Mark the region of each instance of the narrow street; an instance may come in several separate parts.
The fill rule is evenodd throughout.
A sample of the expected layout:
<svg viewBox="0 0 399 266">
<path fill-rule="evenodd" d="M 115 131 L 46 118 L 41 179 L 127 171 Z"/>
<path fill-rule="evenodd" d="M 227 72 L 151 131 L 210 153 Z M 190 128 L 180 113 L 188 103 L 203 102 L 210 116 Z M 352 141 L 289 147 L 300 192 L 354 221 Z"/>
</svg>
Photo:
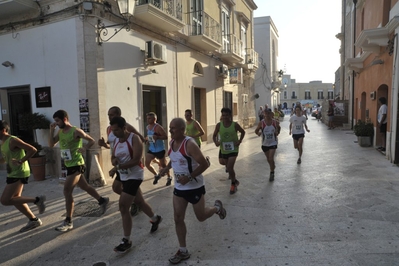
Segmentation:
<svg viewBox="0 0 399 266">
<path fill-rule="evenodd" d="M 399 265 L 399 168 L 388 162 L 382 154 L 372 147 L 364 148 L 355 143 L 356 138 L 351 130 L 327 130 L 326 126 L 312 118 L 307 121 L 310 132 L 306 134 L 302 164 L 297 165 L 298 152 L 293 148 L 292 139 L 288 134 L 289 116 L 286 116 L 282 126 L 276 158 L 275 182 L 268 182 L 269 168 L 260 146 L 262 141 L 254 133 L 255 128 L 248 129 L 238 157 L 235 169 L 240 185 L 236 194 L 230 195 L 224 167 L 218 164 L 218 149 L 211 143 L 203 147 L 204 154 L 210 156 L 212 164 L 205 173 L 206 183 L 206 203 L 212 206 L 215 199 L 220 199 L 226 207 L 227 215 L 226 220 L 220 220 L 217 215 L 201 223 L 197 221 L 190 205 L 186 214 L 187 236 L 187 247 L 192 257 L 180 265 L 291 265 L 295 266 L 346 265 L 368 266 L 383 265 Z M 0 206 L 0 265 L 88 265 L 169 265 L 168 258 L 178 250 L 178 244 L 173 221 L 172 194 L 173 188 L 164 186 L 166 179 L 161 179 L 156 187 L 152 183 L 152 176 L 146 170 L 146 179 L 142 185 L 143 193 L 155 212 L 164 218 L 156 234 L 150 234 L 149 218 L 142 213 L 133 218 L 132 249 L 123 256 L 112 252 L 122 237 L 121 221 L 117 203 L 118 197 L 111 189 L 112 180 L 108 178 L 108 186 L 97 189 L 101 195 L 109 196 L 112 204 L 102 217 L 75 217 L 73 230 L 63 234 L 53 229 L 62 222 L 65 210 L 62 188 L 56 177 L 40 182 L 30 181 L 23 192 L 25 196 L 47 195 L 47 211 L 40 217 L 44 223 L 41 227 L 26 233 L 17 232 L 28 221 L 11 206 Z M 75 189 L 75 204 L 94 200 L 79 189 Z M 1 191 L 5 184 L 5 172 L 2 173 Z M 32 212 L 37 213 L 36 207 L 32 207 Z"/>
</svg>

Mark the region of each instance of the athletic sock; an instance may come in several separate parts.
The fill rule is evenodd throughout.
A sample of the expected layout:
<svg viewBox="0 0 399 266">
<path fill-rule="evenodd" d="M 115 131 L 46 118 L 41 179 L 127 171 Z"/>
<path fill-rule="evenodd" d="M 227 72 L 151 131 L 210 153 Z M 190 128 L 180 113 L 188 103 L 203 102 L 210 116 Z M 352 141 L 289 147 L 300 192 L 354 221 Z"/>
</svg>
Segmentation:
<svg viewBox="0 0 399 266">
<path fill-rule="evenodd" d="M 179 249 L 181 252 L 186 253 L 188 251 L 186 247 L 180 247 Z"/>
</svg>

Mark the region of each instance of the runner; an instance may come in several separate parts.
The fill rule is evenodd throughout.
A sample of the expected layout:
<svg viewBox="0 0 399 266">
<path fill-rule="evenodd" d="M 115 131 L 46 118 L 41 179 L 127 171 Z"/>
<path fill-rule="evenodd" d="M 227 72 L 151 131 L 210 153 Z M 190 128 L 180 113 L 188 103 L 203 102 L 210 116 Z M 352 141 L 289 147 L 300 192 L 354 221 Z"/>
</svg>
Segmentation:
<svg viewBox="0 0 399 266">
<path fill-rule="evenodd" d="M 103 137 L 102 138 L 98 140 L 98 145 L 110 150 L 112 156 L 112 154 L 113 144 L 116 137 L 115 136 L 112 131 L 110 126 L 108 126 L 106 130 L 107 136 L 108 138 L 106 142 L 105 141 Z M 117 194 L 119 195 L 123 192 L 122 181 L 121 183 L 119 172 L 116 172 L 116 176 L 113 182 L 112 187 L 113 191 Z M 121 117 L 121 109 L 116 106 L 112 106 L 108 111 L 108 118 L 110 122 L 114 117 Z M 143 136 L 131 125 L 127 123 L 126 124 L 126 130 L 135 134 L 139 136 L 143 143 L 145 140 Z M 138 214 L 140 210 L 137 205 L 133 203 L 131 207 L 131 215 L 134 216 Z"/>
<path fill-rule="evenodd" d="M 27 203 L 32 203 L 37 206 L 40 214 L 44 212 L 46 207 L 45 202 L 46 196 L 42 195 L 34 198 L 22 196 L 22 192 L 25 184 L 28 184 L 28 180 L 30 176 L 30 167 L 28 161 L 37 151 L 37 149 L 18 138 L 9 134 L 9 126 L 6 121 L 2 120 L 0 124 L 1 156 L 2 154 L 1 163 L 6 163 L 7 171 L 6 185 L 1 196 L 1 204 L 5 206 L 13 205 L 17 210 L 26 216 L 29 220 L 26 226 L 21 228 L 19 232 L 25 232 L 42 225 L 42 221 L 32 213 Z"/>
<path fill-rule="evenodd" d="M 173 199 L 174 218 L 177 237 L 180 247 L 176 254 L 169 259 L 171 263 L 176 264 L 189 258 L 190 254 L 187 249 L 186 244 L 186 239 L 187 229 L 184 221 L 188 203 L 192 204 L 194 212 L 198 220 L 202 222 L 206 220 L 215 214 L 218 214 L 220 219 L 226 218 L 226 212 L 221 201 L 216 199 L 213 207 L 205 207 L 205 191 L 204 178 L 202 174 L 209 166 L 199 147 L 193 139 L 184 135 L 185 131 L 185 121 L 181 118 L 175 118 L 170 123 L 171 142 L 169 152 L 170 161 L 167 167 L 161 170 L 160 174 L 164 175 L 172 168 L 175 175 L 175 185 Z"/>
<path fill-rule="evenodd" d="M 234 168 L 235 162 L 237 158 L 239 150 L 239 146 L 242 142 L 245 135 L 244 129 L 237 123 L 232 121 L 232 113 L 231 109 L 227 108 L 222 108 L 221 112 L 222 114 L 221 121 L 216 126 L 213 135 L 213 140 L 216 146 L 220 147 L 219 156 L 219 163 L 226 166 L 226 170 L 228 173 L 231 180 L 230 194 L 236 193 L 239 182 L 236 178 L 236 174 Z M 237 132 L 241 132 L 239 140 Z M 218 134 L 221 137 L 218 140 Z"/>
<path fill-rule="evenodd" d="M 123 231 L 124 235 L 120 244 L 114 248 L 114 251 L 118 253 L 124 253 L 133 246 L 130 238 L 132 227 L 132 218 L 129 213 L 129 209 L 133 202 L 136 203 L 151 220 L 152 226 L 150 232 L 152 233 L 156 231 L 162 220 L 161 216 L 157 215 L 153 212 L 151 207 L 144 199 L 140 187 L 144 177 L 144 167 L 141 161 L 143 150 L 143 143 L 137 135 L 128 131 L 127 129 L 128 125 L 123 117 L 113 117 L 110 122 L 112 132 L 115 137 L 114 141 L 112 144 L 113 148 L 111 160 L 114 167 L 109 172 L 110 176 L 113 176 L 118 171 L 123 190 L 120 195 L 119 202 L 119 208 L 122 218 Z"/>
<path fill-rule="evenodd" d="M 274 173 L 275 168 L 275 164 L 274 157 L 277 147 L 278 142 L 277 137 L 280 132 L 280 126 L 279 121 L 272 118 L 274 116 L 270 108 L 264 111 L 265 117 L 262 121 L 260 121 L 255 131 L 258 136 L 262 136 L 262 144 L 261 148 L 265 155 L 267 160 L 270 167 L 270 171 L 269 180 L 270 182 L 274 181 L 275 171 Z"/>
<path fill-rule="evenodd" d="M 302 109 L 300 106 L 296 106 L 295 109 L 295 115 L 294 115 L 290 118 L 289 133 L 290 136 L 292 132 L 292 136 L 295 150 L 296 149 L 298 149 L 299 155 L 299 157 L 297 161 L 297 164 L 301 164 L 301 158 L 303 151 L 303 143 L 305 135 L 305 131 L 304 128 L 306 128 L 306 131 L 309 132 L 306 122 L 306 118 L 302 115 Z"/>
<path fill-rule="evenodd" d="M 150 172 L 154 175 L 154 179 L 153 183 L 154 185 L 158 183 L 158 181 L 161 177 L 154 168 L 151 164 L 154 159 L 159 159 L 160 170 L 166 166 L 166 156 L 165 158 L 166 153 L 163 141 L 167 139 L 167 134 L 163 127 L 157 123 L 156 124 L 157 119 L 157 115 L 153 112 L 147 113 L 147 133 L 146 142 L 149 146 L 149 149 L 146 155 L 145 161 L 145 165 Z M 172 180 L 170 177 L 169 171 L 167 174 L 167 179 L 166 186 L 170 186 Z"/>
<path fill-rule="evenodd" d="M 58 231 L 65 232 L 73 229 L 72 214 L 73 216 L 74 206 L 73 191 L 76 185 L 77 185 L 98 201 L 103 213 L 105 212 L 109 201 L 109 197 L 101 197 L 95 189 L 88 184 L 83 174 L 86 171 L 85 162 L 82 155 L 95 143 L 94 139 L 83 131 L 83 130 L 70 124 L 67 112 L 63 110 L 59 110 L 54 113 L 53 117 L 55 122 L 50 124 L 49 147 L 53 147 L 60 141 L 60 145 L 61 157 L 64 161 L 67 168 L 67 175 L 66 180 L 64 183 L 64 192 L 66 211 L 66 217 L 62 224 L 54 229 Z M 58 132 L 54 137 L 54 131 L 57 126 L 60 128 Z M 83 138 L 88 143 L 83 146 L 82 142 Z"/>
</svg>

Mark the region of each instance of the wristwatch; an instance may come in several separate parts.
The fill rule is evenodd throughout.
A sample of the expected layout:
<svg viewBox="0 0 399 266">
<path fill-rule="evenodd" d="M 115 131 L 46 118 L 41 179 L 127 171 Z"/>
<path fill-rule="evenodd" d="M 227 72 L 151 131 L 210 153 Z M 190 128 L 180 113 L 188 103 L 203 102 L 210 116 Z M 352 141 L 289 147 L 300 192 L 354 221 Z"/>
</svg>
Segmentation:
<svg viewBox="0 0 399 266">
<path fill-rule="evenodd" d="M 19 165 L 20 164 L 23 164 L 22 160 L 18 160 Z"/>
<path fill-rule="evenodd" d="M 120 165 L 118 163 L 116 166 L 117 171 L 118 170 L 120 170 Z"/>
</svg>

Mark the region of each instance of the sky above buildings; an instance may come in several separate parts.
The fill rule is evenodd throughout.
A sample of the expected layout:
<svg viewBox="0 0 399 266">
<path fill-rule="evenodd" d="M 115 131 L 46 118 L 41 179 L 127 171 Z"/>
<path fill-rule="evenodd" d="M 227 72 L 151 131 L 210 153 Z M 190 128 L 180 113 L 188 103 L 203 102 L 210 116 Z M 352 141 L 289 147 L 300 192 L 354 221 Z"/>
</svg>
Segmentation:
<svg viewBox="0 0 399 266">
<path fill-rule="evenodd" d="M 254 17 L 270 16 L 277 28 L 279 37 L 278 68 L 283 70 L 298 82 L 302 82 L 306 83 L 310 81 L 320 80 L 326 83 L 334 83 L 335 73 L 340 64 L 340 42 L 335 36 L 341 32 L 341 0 L 284 0 L 280 1 L 272 0 L 254 0 L 259 9 L 254 11 Z"/>
</svg>

